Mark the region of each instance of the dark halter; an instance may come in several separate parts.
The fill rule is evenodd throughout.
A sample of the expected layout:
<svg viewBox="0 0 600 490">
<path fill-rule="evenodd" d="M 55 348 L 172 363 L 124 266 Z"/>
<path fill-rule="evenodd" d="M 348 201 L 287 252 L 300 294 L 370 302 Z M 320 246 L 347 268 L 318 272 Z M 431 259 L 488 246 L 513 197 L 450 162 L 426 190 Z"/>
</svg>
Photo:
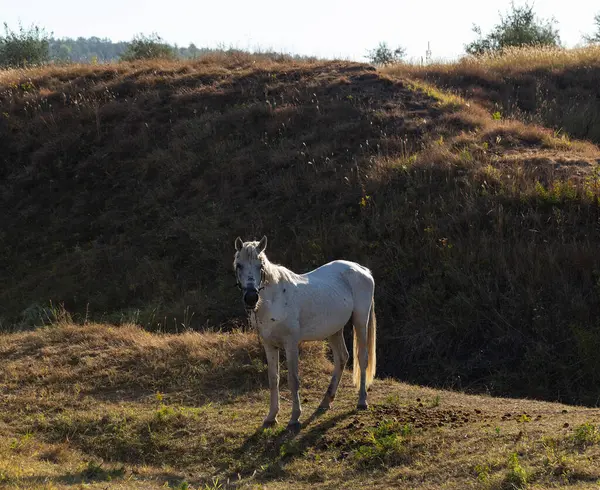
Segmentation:
<svg viewBox="0 0 600 490">
<path fill-rule="evenodd" d="M 258 292 L 262 291 L 264 288 L 263 284 L 265 279 L 265 272 L 264 267 L 261 266 L 261 279 L 259 285 L 257 289 Z M 238 274 L 236 270 L 236 286 L 239 290 L 244 291 L 245 288 L 243 288 L 239 280 Z"/>
</svg>

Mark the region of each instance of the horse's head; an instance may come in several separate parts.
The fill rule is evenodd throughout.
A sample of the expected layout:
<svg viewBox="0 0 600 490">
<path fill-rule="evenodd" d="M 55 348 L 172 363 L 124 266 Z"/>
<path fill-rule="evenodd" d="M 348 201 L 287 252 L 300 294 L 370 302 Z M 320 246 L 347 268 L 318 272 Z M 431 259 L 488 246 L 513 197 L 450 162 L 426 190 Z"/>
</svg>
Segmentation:
<svg viewBox="0 0 600 490">
<path fill-rule="evenodd" d="M 236 252 L 234 262 L 234 268 L 238 286 L 241 290 L 243 294 L 243 299 L 246 309 L 254 310 L 259 302 L 259 293 L 263 286 L 264 273 L 263 268 L 263 262 L 264 254 L 267 244 L 267 239 L 264 235 L 260 242 L 255 241 L 249 242 L 243 242 L 240 237 L 236 238 L 235 243 Z"/>
</svg>

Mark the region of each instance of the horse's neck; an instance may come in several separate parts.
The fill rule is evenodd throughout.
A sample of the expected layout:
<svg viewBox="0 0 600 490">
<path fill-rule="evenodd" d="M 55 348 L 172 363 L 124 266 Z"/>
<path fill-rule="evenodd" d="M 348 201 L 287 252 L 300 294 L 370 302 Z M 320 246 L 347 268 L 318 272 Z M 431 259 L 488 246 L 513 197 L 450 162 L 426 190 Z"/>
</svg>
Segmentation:
<svg viewBox="0 0 600 490">
<path fill-rule="evenodd" d="M 266 276 L 267 282 L 269 286 L 278 286 L 283 283 L 288 281 L 290 277 L 294 275 L 294 273 L 286 268 L 282 266 L 271 263 L 267 260 L 266 265 Z"/>
<path fill-rule="evenodd" d="M 260 317 L 271 315 L 273 311 L 278 311 L 278 305 L 282 298 L 282 293 L 284 294 L 296 285 L 302 281 L 302 277 L 283 266 L 271 263 L 266 260 L 263 264 L 265 272 L 265 281 L 264 290 L 261 294 L 262 300 L 258 307 L 258 313 Z"/>
</svg>

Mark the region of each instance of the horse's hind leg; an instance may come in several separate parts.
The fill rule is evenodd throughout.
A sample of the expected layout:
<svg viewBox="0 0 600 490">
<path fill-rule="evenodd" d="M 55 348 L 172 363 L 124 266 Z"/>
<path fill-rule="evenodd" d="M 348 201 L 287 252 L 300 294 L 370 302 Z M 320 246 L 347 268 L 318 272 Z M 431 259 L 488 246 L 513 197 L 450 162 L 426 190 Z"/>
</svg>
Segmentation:
<svg viewBox="0 0 600 490">
<path fill-rule="evenodd" d="M 330 384 L 319 407 L 319 410 L 328 410 L 335 397 L 343 372 L 348 360 L 349 356 L 345 343 L 343 335 L 343 329 L 341 329 L 328 339 L 333 352 L 334 362 L 334 368 Z"/>
<path fill-rule="evenodd" d="M 368 409 L 366 385 L 366 378 L 368 362 L 368 333 L 367 329 L 369 314 L 369 308 L 365 311 L 355 310 L 352 317 L 354 328 L 354 351 L 355 359 L 357 358 L 360 371 L 359 396 L 357 407 L 360 410 Z M 355 380 L 358 373 L 354 372 Z M 355 362 L 355 372 L 356 370 L 356 360 Z"/>
</svg>

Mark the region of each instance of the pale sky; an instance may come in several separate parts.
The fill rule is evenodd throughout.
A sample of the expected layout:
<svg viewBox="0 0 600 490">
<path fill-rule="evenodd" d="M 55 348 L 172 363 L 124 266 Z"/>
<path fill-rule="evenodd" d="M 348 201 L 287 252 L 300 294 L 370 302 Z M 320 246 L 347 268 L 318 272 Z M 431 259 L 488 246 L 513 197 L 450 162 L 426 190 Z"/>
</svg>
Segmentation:
<svg viewBox="0 0 600 490">
<path fill-rule="evenodd" d="M 156 32 L 169 43 L 187 46 L 191 41 L 198 47 L 215 47 L 219 45 L 254 50 L 258 48 L 329 58 L 339 58 L 364 61 L 364 54 L 384 40 L 392 47 L 405 46 L 409 58 L 418 59 L 424 55 L 430 41 L 433 59 L 452 59 L 464 53 L 464 44 L 475 38 L 471 30 L 473 23 L 479 24 L 485 33 L 500 20 L 498 12 L 506 13 L 511 0 L 486 1 L 482 0 L 368 0 L 360 2 L 353 0 L 306 0 L 295 2 L 287 0 L 200 0 L 176 1 L 154 0 L 106 0 L 90 2 L 79 0 L 0 0 L 0 22 L 7 22 L 14 30 L 19 20 L 26 26 L 35 23 L 54 33 L 55 37 L 107 37 L 115 41 L 130 40 L 135 34 Z M 594 31 L 594 15 L 600 11 L 600 5 L 585 0 L 539 0 L 533 4 L 536 12 L 541 18 L 556 17 L 563 44 L 570 48 L 580 43 L 583 35 Z"/>
</svg>

